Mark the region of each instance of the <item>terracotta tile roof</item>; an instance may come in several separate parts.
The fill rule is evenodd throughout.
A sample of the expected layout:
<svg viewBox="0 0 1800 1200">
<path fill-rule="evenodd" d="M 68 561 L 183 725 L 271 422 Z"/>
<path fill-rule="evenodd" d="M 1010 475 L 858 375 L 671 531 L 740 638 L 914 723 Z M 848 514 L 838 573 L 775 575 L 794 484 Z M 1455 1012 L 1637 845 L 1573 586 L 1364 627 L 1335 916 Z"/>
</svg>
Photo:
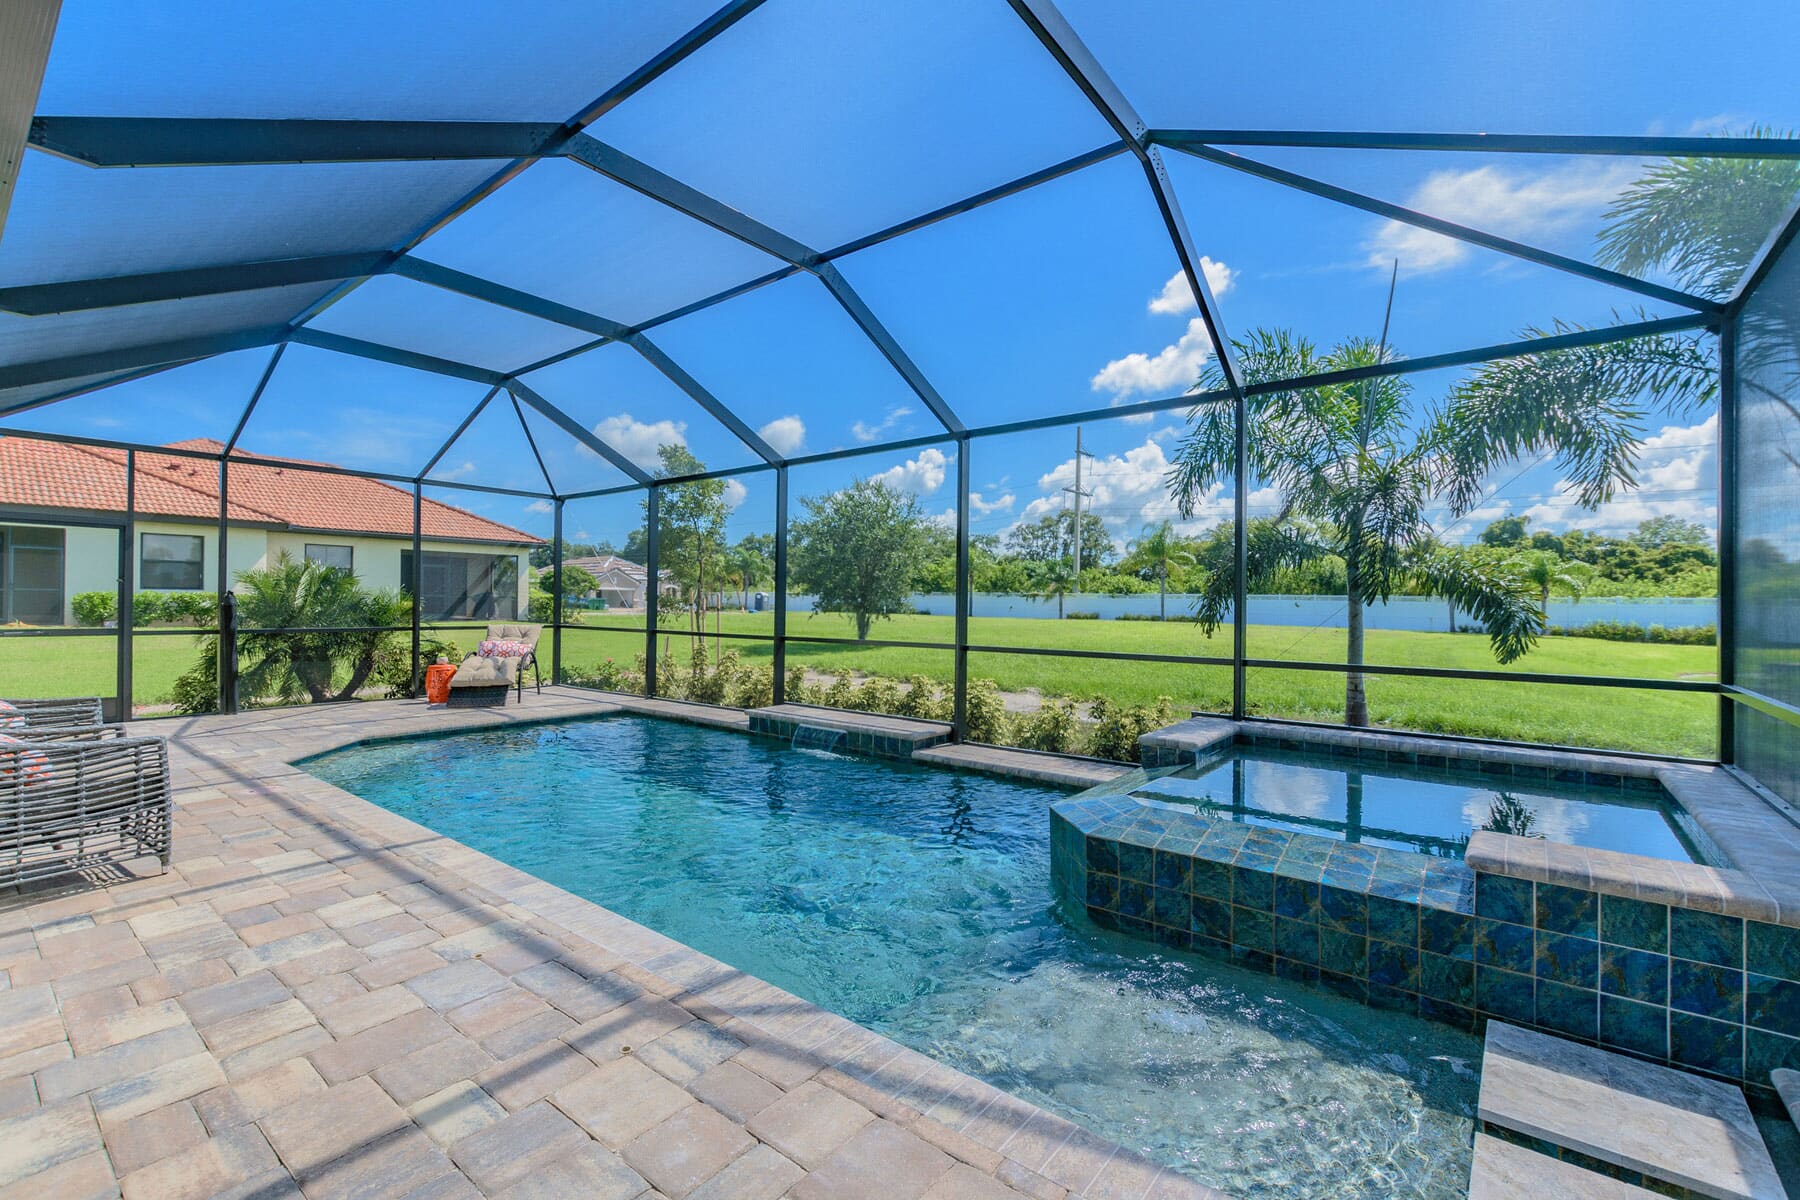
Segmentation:
<svg viewBox="0 0 1800 1200">
<path fill-rule="evenodd" d="M 412 492 L 378 480 L 295 469 L 305 461 L 234 452 L 230 471 L 229 518 L 234 522 L 315 531 L 410 537 L 412 530 Z M 0 436 L 0 505 L 124 512 L 126 500 L 124 450 Z M 217 518 L 218 474 L 215 461 L 141 451 L 137 453 L 136 506 L 140 515 Z M 426 497 L 421 510 L 422 533 L 427 538 L 537 545 L 542 538 Z M 171 443 L 169 447 L 218 454 L 223 444 L 207 438 Z"/>
</svg>

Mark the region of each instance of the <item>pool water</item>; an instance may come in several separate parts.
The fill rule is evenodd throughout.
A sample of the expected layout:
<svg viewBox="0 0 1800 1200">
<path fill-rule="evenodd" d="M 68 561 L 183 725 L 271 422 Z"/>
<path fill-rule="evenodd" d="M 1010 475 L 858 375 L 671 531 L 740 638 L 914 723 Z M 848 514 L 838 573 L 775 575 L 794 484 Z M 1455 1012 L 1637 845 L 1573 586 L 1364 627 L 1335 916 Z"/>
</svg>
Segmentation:
<svg viewBox="0 0 1800 1200">
<path fill-rule="evenodd" d="M 1127 940 L 1055 911 L 1050 880 L 1047 806 L 1065 793 L 979 776 L 790 749 L 774 742 L 652 719 L 622 717 L 350 748 L 306 763 L 312 773 L 1241 1197 L 1463 1197 L 1481 1046 L 1468 1033 Z"/>
<path fill-rule="evenodd" d="M 1369 767 L 1315 752 L 1236 747 L 1221 756 L 1150 780 L 1131 794 L 1148 799 L 1190 805 L 1208 815 L 1366 844 L 1461 858 L 1471 833 L 1483 829 L 1679 861 L 1706 861 L 1677 823 L 1675 804 L 1660 787 L 1537 783 L 1498 787 L 1468 767 L 1442 771 L 1383 766 Z"/>
</svg>

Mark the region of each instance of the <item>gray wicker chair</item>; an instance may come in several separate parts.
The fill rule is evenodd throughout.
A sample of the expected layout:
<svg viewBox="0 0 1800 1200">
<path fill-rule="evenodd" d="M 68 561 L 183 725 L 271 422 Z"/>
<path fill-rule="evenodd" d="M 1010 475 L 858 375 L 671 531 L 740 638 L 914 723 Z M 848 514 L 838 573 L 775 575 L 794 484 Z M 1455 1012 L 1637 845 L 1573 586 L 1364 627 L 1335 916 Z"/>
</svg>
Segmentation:
<svg viewBox="0 0 1800 1200">
<path fill-rule="evenodd" d="M 33 731 L 49 728 L 76 726 L 97 726 L 103 722 L 101 699 L 94 697 L 54 699 L 17 699 L 5 700 L 25 718 L 27 727 Z"/>
<path fill-rule="evenodd" d="M 29 731 L 30 736 L 0 742 L 0 887 L 21 885 L 99 864 L 155 855 L 166 871 L 171 851 L 172 798 L 167 745 L 163 738 L 135 736 L 120 726 L 88 725 Z"/>
</svg>

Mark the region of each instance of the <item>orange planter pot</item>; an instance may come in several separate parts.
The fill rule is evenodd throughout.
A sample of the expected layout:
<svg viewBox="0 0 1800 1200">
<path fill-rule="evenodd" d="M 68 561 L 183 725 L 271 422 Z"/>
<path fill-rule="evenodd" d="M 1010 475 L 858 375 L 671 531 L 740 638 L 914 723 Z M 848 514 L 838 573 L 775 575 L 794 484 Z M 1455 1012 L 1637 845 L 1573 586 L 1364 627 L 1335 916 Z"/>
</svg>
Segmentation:
<svg viewBox="0 0 1800 1200">
<path fill-rule="evenodd" d="M 425 675 L 425 690 L 428 703 L 435 704 L 445 704 L 448 700 L 451 680 L 458 668 L 452 664 L 433 664 L 427 668 Z"/>
</svg>

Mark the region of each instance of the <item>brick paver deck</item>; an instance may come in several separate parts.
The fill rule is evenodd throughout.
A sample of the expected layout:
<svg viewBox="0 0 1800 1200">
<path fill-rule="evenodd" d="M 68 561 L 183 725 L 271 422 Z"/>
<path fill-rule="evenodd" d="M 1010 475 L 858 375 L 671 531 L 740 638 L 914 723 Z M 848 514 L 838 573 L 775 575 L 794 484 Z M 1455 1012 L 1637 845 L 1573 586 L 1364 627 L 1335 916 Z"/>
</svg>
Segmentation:
<svg viewBox="0 0 1800 1200">
<path fill-rule="evenodd" d="M 414 702 L 359 704 L 141 724 L 170 736 L 177 789 L 174 866 L 165 876 L 118 874 L 49 892 L 0 897 L 0 1200 L 251 1198 L 506 1197 L 894 1200 L 1019 1197 L 1157 1200 L 1218 1195 L 1063 1120 L 601 908 L 310 777 L 289 761 L 364 738 L 617 710 L 579 691 L 554 688 L 503 709 L 431 711 Z"/>
</svg>

